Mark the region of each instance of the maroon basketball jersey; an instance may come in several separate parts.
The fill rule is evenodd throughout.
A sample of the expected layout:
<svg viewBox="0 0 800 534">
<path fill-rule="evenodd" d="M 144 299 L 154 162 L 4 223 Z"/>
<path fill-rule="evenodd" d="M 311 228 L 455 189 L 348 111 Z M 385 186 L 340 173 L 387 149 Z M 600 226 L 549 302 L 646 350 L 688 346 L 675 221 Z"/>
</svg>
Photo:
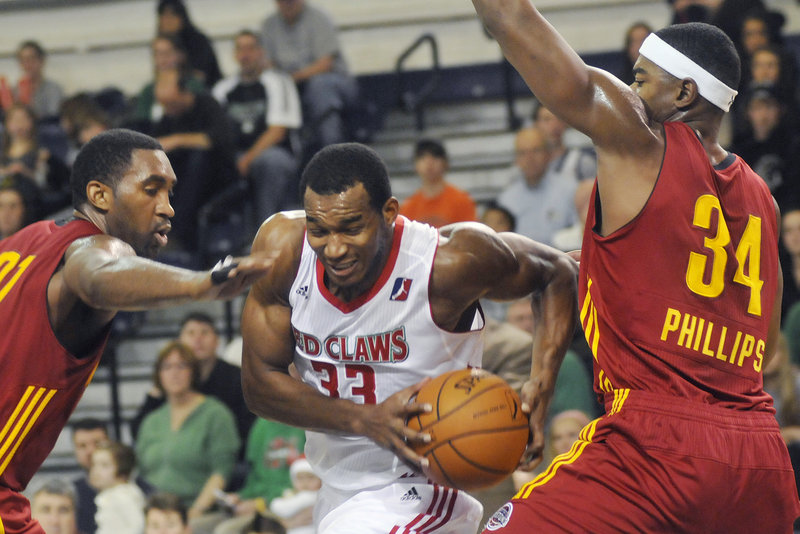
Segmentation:
<svg viewBox="0 0 800 534">
<path fill-rule="evenodd" d="M 22 491 L 51 450 L 96 369 L 103 348 L 79 358 L 69 353 L 58 341 L 50 325 L 47 303 L 47 285 L 69 245 L 78 238 L 100 233 L 99 229 L 88 221 L 77 220 L 60 227 L 50 220 L 36 223 L 0 242 L 0 352 L 0 484 L 13 490 Z"/>
<path fill-rule="evenodd" d="M 599 226 L 600 206 L 590 205 L 580 263 L 580 318 L 594 357 L 595 390 L 607 399 L 615 390 L 646 390 L 733 408 L 771 410 L 772 399 L 763 392 L 762 372 L 769 322 L 777 289 L 777 227 L 773 200 L 765 183 L 738 157 L 721 172 L 714 169 L 694 131 L 682 123 L 665 123 L 666 152 L 658 180 L 647 203 L 635 219 L 605 238 L 592 231 Z"/>
</svg>

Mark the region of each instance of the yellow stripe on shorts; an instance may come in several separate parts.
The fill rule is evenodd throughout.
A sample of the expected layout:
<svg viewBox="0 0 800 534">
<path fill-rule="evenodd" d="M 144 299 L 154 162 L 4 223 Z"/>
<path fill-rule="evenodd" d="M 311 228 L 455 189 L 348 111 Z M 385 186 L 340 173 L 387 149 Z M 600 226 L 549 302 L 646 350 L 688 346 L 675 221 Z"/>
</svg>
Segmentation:
<svg viewBox="0 0 800 534">
<path fill-rule="evenodd" d="M 576 461 L 580 456 L 588 444 L 590 444 L 595 432 L 596 426 L 600 419 L 596 419 L 587 425 L 581 432 L 578 439 L 574 443 L 570 451 L 554 458 L 547 470 L 530 482 L 524 485 L 514 497 L 516 499 L 523 499 L 529 497 L 533 489 L 546 483 L 554 477 L 559 468 L 563 465 L 568 465 Z"/>
</svg>

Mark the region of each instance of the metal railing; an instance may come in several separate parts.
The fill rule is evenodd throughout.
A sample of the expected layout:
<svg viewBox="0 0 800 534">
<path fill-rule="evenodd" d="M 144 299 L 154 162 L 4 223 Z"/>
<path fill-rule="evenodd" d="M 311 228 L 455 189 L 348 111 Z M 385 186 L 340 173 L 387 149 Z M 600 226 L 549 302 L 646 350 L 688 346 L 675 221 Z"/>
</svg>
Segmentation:
<svg viewBox="0 0 800 534">
<path fill-rule="evenodd" d="M 415 40 L 397 59 L 395 71 L 398 79 L 399 99 L 400 105 L 405 111 L 416 114 L 416 126 L 418 131 L 424 130 L 424 108 L 427 101 L 439 84 L 441 69 L 438 44 L 434 35 L 430 33 L 425 33 Z M 409 71 L 404 67 L 407 61 L 415 51 L 426 43 L 430 46 L 432 66 L 430 72 L 430 76 L 424 84 L 416 90 L 409 87 Z"/>
</svg>

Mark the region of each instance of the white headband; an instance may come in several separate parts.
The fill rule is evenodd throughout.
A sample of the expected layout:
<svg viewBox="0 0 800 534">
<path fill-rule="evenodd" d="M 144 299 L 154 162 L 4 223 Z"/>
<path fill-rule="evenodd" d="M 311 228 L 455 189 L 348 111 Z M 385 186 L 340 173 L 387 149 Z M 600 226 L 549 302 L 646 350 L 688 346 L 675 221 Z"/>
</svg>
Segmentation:
<svg viewBox="0 0 800 534">
<path fill-rule="evenodd" d="M 644 41 L 640 48 L 639 53 L 670 74 L 680 79 L 691 78 L 697 83 L 699 94 L 716 106 L 726 112 L 729 110 L 738 92 L 725 84 L 692 60 L 652 33 Z"/>
</svg>

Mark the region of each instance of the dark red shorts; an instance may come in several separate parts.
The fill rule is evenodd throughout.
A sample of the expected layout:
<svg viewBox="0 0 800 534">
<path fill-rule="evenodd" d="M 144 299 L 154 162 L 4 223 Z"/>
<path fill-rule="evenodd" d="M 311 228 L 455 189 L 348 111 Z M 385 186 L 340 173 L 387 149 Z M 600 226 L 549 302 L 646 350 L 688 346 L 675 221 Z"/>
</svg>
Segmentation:
<svg viewBox="0 0 800 534">
<path fill-rule="evenodd" d="M 642 392 L 619 390 L 606 415 L 588 424 L 569 452 L 554 459 L 546 471 L 524 487 L 490 519 L 483 532 L 504 534 L 537 532 L 594 533 L 674 532 L 706 534 L 713 533 L 791 533 L 793 521 L 800 513 L 800 504 L 791 463 L 773 414 L 740 412 Z"/>
<path fill-rule="evenodd" d="M 39 523 L 31 518 L 31 510 L 29 501 L 20 493 L 4 487 L 0 486 L 0 534 L 44 534 L 44 530 Z"/>
</svg>

